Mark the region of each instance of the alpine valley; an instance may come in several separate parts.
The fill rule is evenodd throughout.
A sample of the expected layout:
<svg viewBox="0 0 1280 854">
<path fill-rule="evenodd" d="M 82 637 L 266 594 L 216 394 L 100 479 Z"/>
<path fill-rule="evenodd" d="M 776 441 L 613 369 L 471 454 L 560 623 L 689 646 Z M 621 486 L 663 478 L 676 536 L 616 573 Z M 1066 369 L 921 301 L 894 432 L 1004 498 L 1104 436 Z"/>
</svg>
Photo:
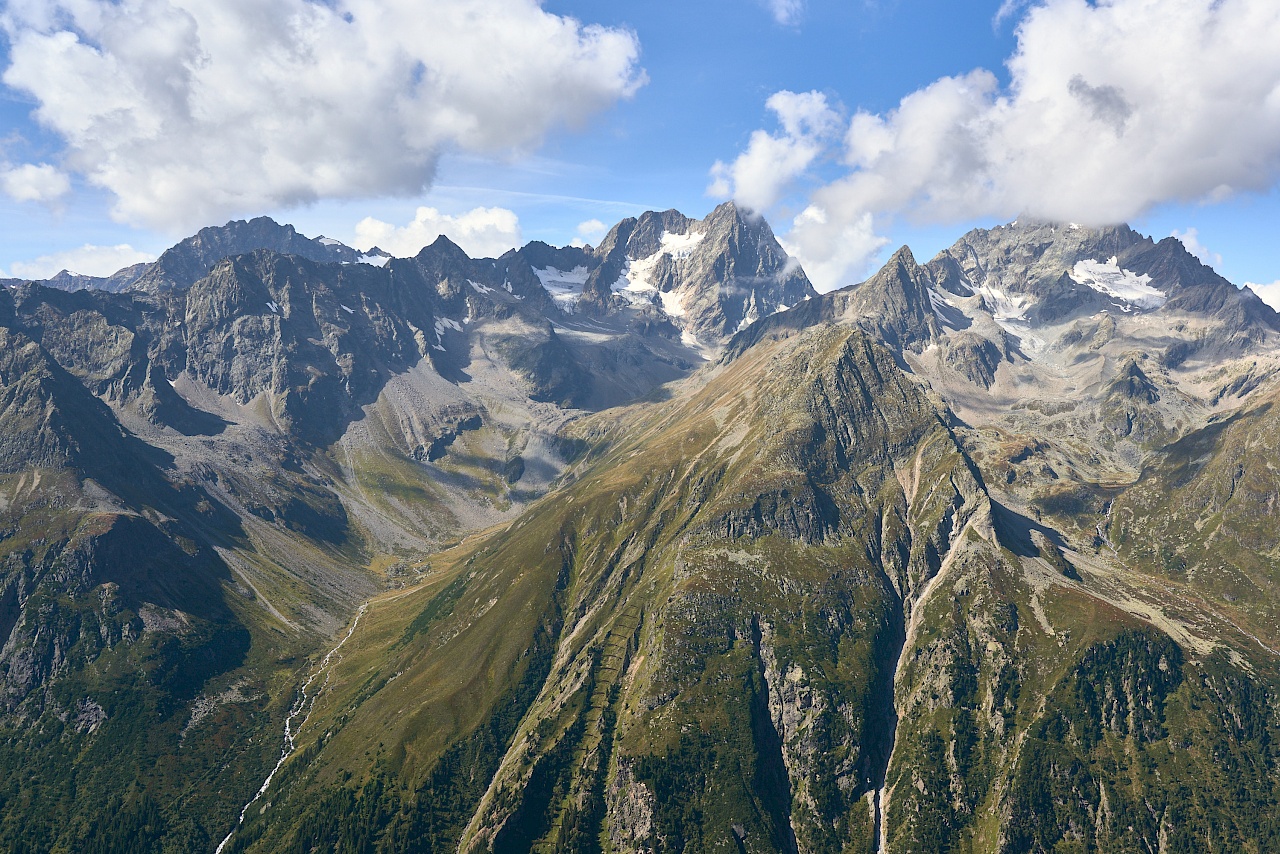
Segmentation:
<svg viewBox="0 0 1280 854">
<path fill-rule="evenodd" d="M 265 218 L 206 229 L 147 263 L 101 279 L 65 273 L 45 282 L 6 281 L 0 299 L 0 850 L 42 852 L 1044 852 L 1269 852 L 1280 846 L 1280 315 L 1194 259 L 1175 238 L 1155 242 L 1126 228 L 1023 222 L 970 233 L 923 265 L 904 247 L 868 281 L 820 296 L 761 219 L 726 203 L 699 221 L 669 210 L 622 221 L 594 248 L 531 244 L 496 259 L 473 259 L 443 237 L 410 259 L 307 237 Z"/>
</svg>

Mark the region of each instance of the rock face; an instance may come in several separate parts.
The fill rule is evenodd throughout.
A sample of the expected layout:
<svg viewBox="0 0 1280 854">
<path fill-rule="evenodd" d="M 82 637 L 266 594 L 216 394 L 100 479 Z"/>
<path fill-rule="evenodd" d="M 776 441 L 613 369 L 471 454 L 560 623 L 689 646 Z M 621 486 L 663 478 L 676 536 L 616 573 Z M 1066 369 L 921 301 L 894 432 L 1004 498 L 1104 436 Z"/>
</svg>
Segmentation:
<svg viewBox="0 0 1280 854">
<path fill-rule="evenodd" d="M 418 783 L 419 768 L 388 766 L 416 794 L 377 806 L 388 822 L 370 832 L 385 839 L 416 833 L 441 802 L 470 804 L 464 812 L 430 824 L 423 845 L 524 850 L 539 841 L 577 850 L 604 831 L 630 851 L 711 847 L 730 834 L 770 850 L 826 850 L 872 846 L 876 822 L 866 797 L 881 788 L 893 739 L 892 675 L 912 612 L 953 552 L 994 557 L 990 507 L 964 456 L 919 389 L 895 367 L 890 353 L 855 329 L 821 328 L 748 352 L 709 381 L 654 410 L 599 417 L 580 429 L 612 435 L 599 459 L 580 472 L 564 497 L 529 516 L 519 532 L 480 543 L 402 612 L 407 616 L 428 605 L 403 648 L 373 652 L 368 659 L 408 671 L 387 692 L 359 708 L 333 744 L 345 753 L 373 734 L 359 720 L 397 706 L 422 685 L 411 675 L 440 655 L 458 658 L 497 640 L 490 665 L 522 684 L 533 669 L 540 689 L 485 699 L 473 735 L 459 734 L 469 756 L 480 733 L 504 732 L 502 746 L 484 755 L 485 789 L 443 764 Z M 260 846 L 328 846 L 342 824 L 340 800 L 324 800 L 311 819 L 264 826 Z M 435 684 L 415 704 L 431 719 L 474 686 Z M 513 713 L 520 716 L 519 732 L 499 730 Z M 899 471 L 945 488 L 922 489 Z M 408 734 L 398 729 L 381 734 L 384 744 Z M 463 603 L 489 602 L 482 616 Z M 367 789 L 356 809 L 374 808 Z"/>
<path fill-rule="evenodd" d="M 580 303 L 588 312 L 601 313 L 632 306 L 653 306 L 696 340 L 714 347 L 755 321 L 791 307 L 817 295 L 799 265 L 786 255 L 765 220 L 748 215 L 729 202 L 718 207 L 703 221 L 690 220 L 677 212 L 647 213 L 636 219 L 624 220 L 612 229 L 595 252 L 599 263 L 585 283 Z"/>
<path fill-rule="evenodd" d="M 973 232 L 923 265 L 904 246 L 867 282 L 820 297 L 763 223 L 726 204 L 699 222 L 670 210 L 623 221 L 594 249 L 531 244 L 495 259 L 472 259 L 444 237 L 411 259 L 371 258 L 263 219 L 202 231 L 139 272 L 124 293 L 72 277 L 0 288 L 0 841 L 5 850 L 211 850 L 235 827 L 223 851 L 842 851 L 1273 850 L 1279 740 L 1275 444 L 1280 334 L 1276 314 L 1190 257 L 1177 241 L 1154 242 L 1130 230 L 1026 223 Z M 293 752 L 239 827 L 236 817 L 277 763 L 286 718 Z"/>
<path fill-rule="evenodd" d="M 208 275 L 216 264 L 224 259 L 261 250 L 268 250 L 283 255 L 292 255 L 316 262 L 337 263 L 354 263 L 364 257 L 381 262 L 387 256 L 378 249 L 367 255 L 335 241 L 324 238 L 313 239 L 302 236 L 290 225 L 280 225 L 268 217 L 259 217 L 249 221 L 232 221 L 221 227 L 209 227 L 182 241 L 162 254 L 159 259 L 142 271 L 130 287 L 153 293 L 186 288 Z"/>
</svg>

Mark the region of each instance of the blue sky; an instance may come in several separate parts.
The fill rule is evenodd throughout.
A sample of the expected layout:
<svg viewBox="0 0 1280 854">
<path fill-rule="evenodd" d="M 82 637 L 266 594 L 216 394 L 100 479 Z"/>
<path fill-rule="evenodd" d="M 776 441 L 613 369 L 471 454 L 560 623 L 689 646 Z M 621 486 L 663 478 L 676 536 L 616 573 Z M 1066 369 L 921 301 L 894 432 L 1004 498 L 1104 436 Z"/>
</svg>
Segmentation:
<svg viewBox="0 0 1280 854">
<path fill-rule="evenodd" d="M 0 271 L 32 277 L 72 263 L 93 274 L 155 254 L 200 226 L 263 213 L 357 245 L 376 239 L 400 255 L 444 231 L 472 251 L 497 251 L 505 240 L 598 240 L 599 226 L 656 207 L 701 216 L 728 194 L 760 209 L 825 287 L 858 281 L 900 243 L 927 258 L 970 228 L 1024 215 L 1098 222 L 1124 219 L 1158 239 L 1175 232 L 1235 283 L 1279 281 L 1280 159 L 1280 20 L 1264 0 L 1141 0 L 1017 2 L 718 0 L 621 4 L 594 0 L 344 0 L 264 0 L 242 15 L 209 0 L 12 2 L 5 5 L 3 54 Z M 245 70 L 257 57 L 292 48 L 290 38 L 305 46 L 315 65 Z"/>
</svg>

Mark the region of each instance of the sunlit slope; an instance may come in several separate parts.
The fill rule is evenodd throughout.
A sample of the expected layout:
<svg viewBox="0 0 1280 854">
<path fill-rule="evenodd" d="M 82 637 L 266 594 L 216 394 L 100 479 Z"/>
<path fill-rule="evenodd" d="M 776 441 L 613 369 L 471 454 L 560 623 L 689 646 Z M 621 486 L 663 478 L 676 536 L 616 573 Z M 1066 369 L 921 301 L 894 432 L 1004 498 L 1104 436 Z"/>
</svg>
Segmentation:
<svg viewBox="0 0 1280 854">
<path fill-rule="evenodd" d="M 8 640 L 0 651 L 0 849 L 29 851 L 110 850 L 123 843 L 138 851 L 204 847 L 234 814 L 231 799 L 250 792 L 277 750 L 274 737 L 297 662 L 293 657 L 314 643 L 312 635 L 290 629 L 258 605 L 255 594 L 235 578 L 234 554 L 272 566 L 267 556 L 254 557 L 248 535 L 231 512 L 200 486 L 168 477 L 166 456 L 124 432 L 110 410 L 28 338 L 0 328 L 0 633 Z"/>
<path fill-rule="evenodd" d="M 603 828 L 640 838 L 654 832 L 718 840 L 734 821 L 754 838 L 872 839 L 873 815 L 862 795 L 878 785 L 893 738 L 891 675 L 903 637 L 903 606 L 931 576 L 966 526 L 991 534 L 985 496 L 931 405 L 883 351 L 858 333 L 833 329 L 758 348 L 724 367 L 704 386 L 677 390 L 672 400 L 585 422 L 578 430 L 597 455 L 581 464 L 579 478 L 514 524 L 433 560 L 423 588 L 375 603 L 322 700 L 311 733 L 330 732 L 309 770 L 295 776 L 287 802 L 305 803 L 346 773 L 383 781 L 393 806 L 379 837 L 431 840 L 432 846 L 526 846 L 538 840 L 596 839 Z M 786 745 L 771 710 L 787 672 L 824 700 L 813 725 L 829 733 L 833 751 Z M 325 809 L 272 808 L 263 850 L 291 839 L 322 842 L 341 825 L 342 797 L 328 794 Z M 665 759 L 669 751 L 707 781 L 699 787 L 704 819 L 684 818 Z"/>
<path fill-rule="evenodd" d="M 376 599 L 338 662 L 285 774 L 233 843 L 233 850 L 442 851 L 989 851 L 1132 850 L 1164 837 L 1176 851 L 1202 839 L 1224 850 L 1267 850 L 1276 728 L 1270 663 L 1238 666 L 1241 634 L 1206 642 L 1194 600 L 1164 601 L 1120 558 L 1059 547 L 1060 535 L 993 503 L 936 405 L 881 347 L 848 327 L 826 325 L 758 344 L 655 401 L 584 420 L 572 429 L 581 450 L 568 483 L 514 522 L 474 538 L 423 565 L 420 586 Z"/>
<path fill-rule="evenodd" d="M 1114 502 L 1108 521 L 1110 535 L 1123 555 L 1134 565 L 1167 579 L 1167 583 L 1195 591 L 1254 638 L 1263 649 L 1280 651 L 1280 539 L 1277 526 L 1277 503 L 1280 498 L 1280 387 L 1271 386 L 1256 392 L 1240 410 L 1214 418 L 1208 425 L 1172 444 L 1153 460 L 1137 483 Z"/>
</svg>

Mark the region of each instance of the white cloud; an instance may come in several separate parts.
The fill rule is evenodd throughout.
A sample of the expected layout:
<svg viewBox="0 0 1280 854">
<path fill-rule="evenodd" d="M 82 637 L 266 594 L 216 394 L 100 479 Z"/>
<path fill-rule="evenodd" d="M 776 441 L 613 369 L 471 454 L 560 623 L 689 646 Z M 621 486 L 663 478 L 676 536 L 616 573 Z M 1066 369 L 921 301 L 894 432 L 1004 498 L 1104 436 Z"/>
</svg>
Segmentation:
<svg viewBox="0 0 1280 854">
<path fill-rule="evenodd" d="M 357 223 L 355 246 L 363 251 L 377 246 L 397 257 L 412 257 L 443 234 L 474 258 L 495 257 L 522 244 L 521 228 L 516 214 L 508 209 L 479 207 L 456 216 L 444 214 L 432 207 L 418 207 L 414 220 L 401 227 L 369 217 Z"/>
<path fill-rule="evenodd" d="M 604 236 L 608 229 L 607 224 L 598 219 L 592 219 L 580 223 L 577 227 L 577 233 L 579 237 L 586 239 L 598 238 Z"/>
<path fill-rule="evenodd" d="M 1003 0 L 1002 4 L 994 17 L 992 22 L 993 28 L 998 29 L 1008 20 L 1024 9 L 1033 0 Z"/>
<path fill-rule="evenodd" d="M 1181 241 L 1188 252 L 1197 257 L 1202 263 L 1215 268 L 1221 267 L 1223 260 L 1221 254 L 1210 251 L 1205 245 L 1200 242 L 1197 229 L 1192 227 L 1181 232 L 1175 229 L 1171 235 Z"/>
<path fill-rule="evenodd" d="M 0 188 L 12 199 L 19 202 L 53 202 L 70 192 L 70 182 L 68 176 L 52 165 L 42 164 L 28 164 L 0 170 Z"/>
<path fill-rule="evenodd" d="M 717 161 L 711 169 L 712 181 L 707 193 L 717 197 L 733 197 L 745 207 L 761 212 L 776 203 L 799 176 L 803 174 L 823 151 L 839 125 L 839 116 L 828 104 L 825 95 L 817 92 L 795 93 L 786 90 L 773 94 L 765 104 L 775 114 L 782 131 L 776 135 L 759 129 L 752 133 L 746 150 L 731 163 Z"/>
<path fill-rule="evenodd" d="M 849 283 L 842 280 L 849 270 L 862 270 L 888 243 L 887 239 L 876 234 L 872 215 L 868 213 L 853 221 L 828 222 L 824 209 L 812 206 L 797 216 L 792 231 L 780 240 L 790 256 L 800 260 L 807 276 L 819 292 L 828 292 Z"/>
<path fill-rule="evenodd" d="M 805 5 L 804 0 L 766 0 L 765 4 L 777 23 L 783 26 L 797 26 L 803 16 Z"/>
<path fill-rule="evenodd" d="M 1124 221 L 1167 201 L 1218 201 L 1242 192 L 1267 190 L 1280 180 L 1280 26 L 1280 5 L 1271 0 L 1044 0 L 1028 9 L 1017 28 L 1017 49 L 1007 63 L 1012 82 L 1006 87 L 985 70 L 940 79 L 909 95 L 887 114 L 860 113 L 851 120 L 843 151 L 848 173 L 810 194 L 810 209 L 797 220 L 790 238 L 807 269 L 823 264 L 833 277 L 820 285 L 846 284 L 862 270 L 840 241 L 870 213 L 880 231 L 895 216 L 905 215 L 918 222 L 955 222 L 1020 216 L 1095 224 Z"/>
<path fill-rule="evenodd" d="M 1246 283 L 1244 287 L 1251 289 L 1260 298 L 1268 305 L 1274 309 L 1280 312 L 1280 280 L 1267 284 Z"/>
<path fill-rule="evenodd" d="M 125 267 L 139 263 L 153 261 L 156 256 L 135 249 L 129 245 L 101 246 L 86 244 L 78 248 L 42 256 L 30 261 L 12 263 L 6 277 L 34 280 L 45 280 L 64 270 L 83 275 L 106 277 Z"/>
<path fill-rule="evenodd" d="M 633 93 L 646 79 L 638 64 L 639 43 L 632 32 L 589 25 L 544 11 L 536 0 L 251 0 L 10 0 L 0 17 L 9 45 L 10 63 L 3 82 L 36 98 L 35 119 L 64 139 L 63 166 L 116 195 L 114 214 L 119 220 L 184 231 L 236 215 L 336 198 L 416 195 L 429 185 L 441 152 L 459 150 L 489 155 L 530 150 L 552 127 L 579 125 L 594 113 Z"/>
<path fill-rule="evenodd" d="M 608 227 L 604 222 L 598 219 L 592 219 L 580 223 L 577 227 L 577 235 L 569 245 L 581 248 L 595 243 L 607 233 Z"/>
</svg>

